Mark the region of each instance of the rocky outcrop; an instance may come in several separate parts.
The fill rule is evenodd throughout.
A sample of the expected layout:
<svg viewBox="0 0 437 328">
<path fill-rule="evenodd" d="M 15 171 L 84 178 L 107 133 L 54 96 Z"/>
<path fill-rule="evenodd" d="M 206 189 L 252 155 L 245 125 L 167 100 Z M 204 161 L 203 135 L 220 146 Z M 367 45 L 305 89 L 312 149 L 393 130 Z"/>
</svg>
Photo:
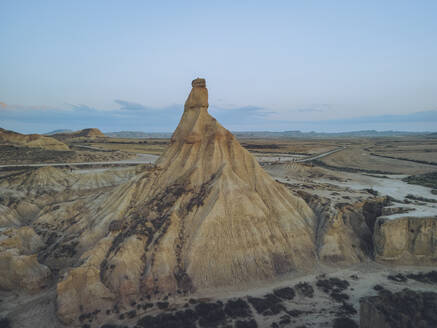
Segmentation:
<svg viewBox="0 0 437 328">
<path fill-rule="evenodd" d="M 38 291 L 48 283 L 51 273 L 48 267 L 39 263 L 36 252 L 42 248 L 44 244 L 40 237 L 34 231 L 31 227 L 24 227 L 17 229 L 11 228 L 2 233 L 2 240 L 0 240 L 0 289 L 15 290 Z"/>
<path fill-rule="evenodd" d="M 437 262 L 437 217 L 428 217 L 424 218 L 410 217 L 406 217 L 392 220 L 381 218 L 376 222 L 374 235 L 375 257 L 377 261 L 399 264 L 413 264 L 424 265 L 428 264 L 435 265 Z"/>
<path fill-rule="evenodd" d="M 377 217 L 381 215 L 384 206 L 389 205 L 389 199 L 385 197 L 377 198 L 351 204 L 336 204 L 326 198 L 300 191 L 299 193 L 307 202 L 316 214 L 315 235 L 318 256 L 321 261 L 328 264 L 340 265 L 349 265 L 353 263 L 361 262 L 373 258 L 373 228 Z"/>
<path fill-rule="evenodd" d="M 58 133 L 52 134 L 52 137 L 57 139 L 60 140 L 64 140 L 72 138 L 90 138 L 92 139 L 105 137 L 105 135 L 97 128 L 85 128 L 87 129 L 77 130 L 79 131 L 70 132 Z"/>
<path fill-rule="evenodd" d="M 183 116 L 171 139 L 171 144 L 158 161 L 156 168 L 115 189 L 112 196 L 100 204 L 95 215 L 90 213 L 89 230 L 82 232 L 77 250 L 91 248 L 86 259 L 82 256 L 78 266 L 67 273 L 63 281 L 58 284 L 58 313 L 61 319 L 68 324 L 86 310 L 91 312 L 102 308 L 95 305 L 116 298 L 121 306 L 136 300 L 139 296 L 159 297 L 170 293 L 184 295 L 200 290 L 230 286 L 239 286 L 260 280 L 270 279 L 288 272 L 310 270 L 315 262 L 315 250 L 313 236 L 313 212 L 301 198 L 294 196 L 282 185 L 273 180 L 259 165 L 253 156 L 241 146 L 232 134 L 221 126 L 208 112 L 208 92 L 203 79 L 196 79 L 186 102 Z M 90 281 L 104 294 L 90 293 L 85 284 Z"/>
<path fill-rule="evenodd" d="M 431 292 L 417 292 L 407 289 L 397 293 L 392 293 L 388 291 L 381 292 L 379 296 L 366 297 L 360 300 L 360 328 L 408 328 L 412 327 L 423 328 L 428 328 L 437 327 L 437 293 Z"/>
<path fill-rule="evenodd" d="M 40 148 L 48 150 L 69 150 L 69 147 L 65 144 L 51 137 L 43 136 L 38 134 L 34 134 L 26 135 L 11 131 L 0 129 L 0 143 L 2 144 L 34 148 Z"/>
</svg>

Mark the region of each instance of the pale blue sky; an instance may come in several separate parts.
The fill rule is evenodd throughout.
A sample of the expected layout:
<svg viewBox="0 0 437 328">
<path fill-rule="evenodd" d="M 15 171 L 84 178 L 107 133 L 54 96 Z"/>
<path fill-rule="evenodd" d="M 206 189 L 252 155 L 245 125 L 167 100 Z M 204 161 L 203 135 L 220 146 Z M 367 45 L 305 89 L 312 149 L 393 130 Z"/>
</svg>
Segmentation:
<svg viewBox="0 0 437 328">
<path fill-rule="evenodd" d="M 412 113 L 437 110 L 437 1 L 236 1 L 38 1 L 0 0 L 0 101 L 8 105 L 0 107 L 0 127 L 26 132 L 43 132 L 59 128 L 97 127 L 105 131 L 114 130 L 172 131 L 177 123 L 192 79 L 199 76 L 206 78 L 210 94 L 211 111 L 230 128 L 236 130 L 291 130 L 346 131 L 363 128 L 417 130 L 437 130 L 437 119 L 420 121 L 410 124 L 401 119 L 390 125 L 385 116 L 379 125 L 361 117 L 386 115 L 408 115 Z"/>
</svg>

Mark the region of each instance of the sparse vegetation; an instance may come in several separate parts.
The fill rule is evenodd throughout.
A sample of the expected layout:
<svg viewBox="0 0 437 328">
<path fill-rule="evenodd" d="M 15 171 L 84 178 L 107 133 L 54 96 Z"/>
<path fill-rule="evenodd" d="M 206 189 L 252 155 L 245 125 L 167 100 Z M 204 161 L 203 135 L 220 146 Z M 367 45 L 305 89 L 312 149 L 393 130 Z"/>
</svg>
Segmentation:
<svg viewBox="0 0 437 328">
<path fill-rule="evenodd" d="M 248 296 L 248 300 L 258 313 L 264 315 L 274 315 L 279 313 L 284 310 L 285 310 L 285 308 L 281 303 L 281 299 L 272 294 L 268 294 L 261 298 L 259 297 L 254 297 Z"/>
<path fill-rule="evenodd" d="M 252 314 L 251 310 L 247 302 L 240 298 L 235 300 L 230 300 L 225 304 L 224 311 L 225 312 L 227 316 L 234 318 L 241 317 L 250 317 Z"/>
<path fill-rule="evenodd" d="M 387 279 L 397 282 L 405 282 L 409 279 L 406 276 L 400 273 L 399 273 L 395 275 L 389 275 L 388 274 Z"/>
<path fill-rule="evenodd" d="M 0 328 L 9 328 L 11 327 L 10 320 L 7 318 L 0 318 Z"/>
<path fill-rule="evenodd" d="M 332 299 L 333 299 L 338 302 L 343 302 L 349 299 L 349 296 L 342 291 L 346 290 L 349 286 L 349 282 L 346 280 L 342 280 L 338 278 L 334 277 L 333 278 L 325 279 L 318 280 L 316 284 L 318 288 L 319 288 L 324 292 L 330 295 Z"/>
<path fill-rule="evenodd" d="M 423 174 L 409 176 L 403 179 L 403 181 L 412 184 L 420 185 L 436 189 L 437 187 L 437 171 L 434 171 L 436 172 L 432 172 Z"/>
<path fill-rule="evenodd" d="M 424 202 L 433 203 L 437 203 L 437 200 L 423 197 L 422 196 L 418 196 L 410 194 L 409 194 L 405 197 L 412 200 L 414 200 Z"/>
<path fill-rule="evenodd" d="M 408 274 L 405 276 L 409 279 L 411 279 L 425 283 L 432 284 L 437 284 L 437 271 L 429 271 L 431 272 L 425 273 L 420 272 L 416 274 Z"/>
<path fill-rule="evenodd" d="M 298 293 L 306 297 L 312 298 L 314 295 L 314 290 L 312 286 L 308 283 L 304 282 L 301 282 L 296 285 L 295 284 L 295 289 L 296 289 Z"/>
<path fill-rule="evenodd" d="M 341 317 L 343 318 L 336 318 L 333 323 L 333 328 L 357 328 L 359 327 L 357 323 L 353 320 L 349 318 L 345 317 Z"/>
<path fill-rule="evenodd" d="M 293 288 L 289 287 L 283 287 L 285 288 L 276 289 L 273 291 L 274 295 L 278 297 L 283 299 L 290 300 L 294 298 L 295 296 L 295 292 Z"/>
</svg>

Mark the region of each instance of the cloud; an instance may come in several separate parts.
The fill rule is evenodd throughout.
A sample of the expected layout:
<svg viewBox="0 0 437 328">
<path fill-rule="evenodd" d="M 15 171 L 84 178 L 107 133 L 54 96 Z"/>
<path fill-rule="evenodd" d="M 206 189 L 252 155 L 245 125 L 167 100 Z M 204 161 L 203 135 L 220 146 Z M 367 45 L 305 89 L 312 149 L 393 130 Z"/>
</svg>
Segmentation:
<svg viewBox="0 0 437 328">
<path fill-rule="evenodd" d="M 119 105 L 120 105 L 120 109 L 125 110 L 146 110 L 149 109 L 145 106 L 141 104 L 133 102 L 122 100 L 117 99 L 113 101 Z"/>
<path fill-rule="evenodd" d="M 0 102 L 0 107 L 5 108 L 8 106 L 3 102 Z"/>
<path fill-rule="evenodd" d="M 297 110 L 292 110 L 295 112 L 304 113 L 323 112 L 332 108 L 331 104 L 326 104 L 311 104 L 305 107 L 296 109 Z"/>
<path fill-rule="evenodd" d="M 314 108 L 300 108 L 302 109 L 298 109 L 295 111 L 302 113 L 317 112 L 322 112 L 325 110 Z"/>
<path fill-rule="evenodd" d="M 57 108 L 46 106 L 28 106 L 18 105 L 0 106 L 0 127 L 25 133 L 45 133 L 52 130 L 63 129 L 77 130 L 89 127 L 96 127 L 106 132 L 123 130 L 151 132 L 172 132 L 176 127 L 183 113 L 183 104 L 177 104 L 161 108 L 154 108 L 124 100 L 115 100 L 119 107 L 105 110 L 97 109 L 85 104 L 67 104 L 62 108 Z M 211 104 L 209 111 L 219 122 L 227 128 L 234 131 L 278 131 L 291 130 L 337 132 L 345 131 L 372 130 L 436 131 L 437 123 L 437 110 L 419 112 L 401 115 L 389 115 L 371 116 L 343 119 L 295 121 L 281 119 L 280 114 L 262 107 L 248 106 L 225 108 Z M 309 106 L 310 111 L 323 110 L 323 107 Z"/>
</svg>

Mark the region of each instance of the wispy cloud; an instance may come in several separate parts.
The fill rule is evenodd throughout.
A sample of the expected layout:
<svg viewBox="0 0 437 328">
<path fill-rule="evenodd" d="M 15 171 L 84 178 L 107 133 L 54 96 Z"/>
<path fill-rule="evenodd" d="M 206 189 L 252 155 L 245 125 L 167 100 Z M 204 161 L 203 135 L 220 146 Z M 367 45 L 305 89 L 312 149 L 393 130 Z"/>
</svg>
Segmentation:
<svg viewBox="0 0 437 328">
<path fill-rule="evenodd" d="M 0 102 L 0 107 L 2 108 L 6 108 L 7 106 L 7 104 L 3 102 Z"/>
<path fill-rule="evenodd" d="M 61 108 L 57 108 L 46 106 L 28 106 L 18 105 L 0 106 L 0 127 L 26 133 L 36 132 L 43 133 L 58 129 L 69 129 L 76 130 L 88 127 L 96 127 L 104 131 L 118 131 L 125 130 L 151 132 L 172 132 L 178 124 L 183 111 L 183 104 L 177 104 L 161 108 L 155 108 L 125 100 L 116 100 L 117 108 L 101 110 L 85 104 L 69 104 Z M 228 108 L 217 106 L 212 104 L 208 110 L 219 122 L 227 128 L 234 131 L 251 130 L 262 130 L 281 131 L 285 130 L 320 131 L 346 131 L 374 129 L 378 130 L 433 131 L 437 130 L 437 111 L 426 111 L 400 115 L 365 116 L 356 118 L 324 120 L 298 120 L 294 121 L 281 119 L 280 114 L 273 112 L 266 108 L 255 106 L 247 106 Z M 323 110 L 323 105 L 318 107 L 301 108 L 294 111 L 318 112 Z"/>
<path fill-rule="evenodd" d="M 117 99 L 113 101 L 119 105 L 120 105 L 120 109 L 125 110 L 146 110 L 149 109 L 145 106 L 141 104 L 133 102 L 122 100 Z"/>
<path fill-rule="evenodd" d="M 324 110 L 316 108 L 300 108 L 302 109 L 298 109 L 295 111 L 302 113 L 320 112 L 321 112 L 325 111 Z"/>
<path fill-rule="evenodd" d="M 331 110 L 333 106 L 330 104 L 310 104 L 310 105 L 300 108 L 293 110 L 294 112 L 305 113 L 309 113 L 324 112 L 328 110 Z"/>
</svg>

